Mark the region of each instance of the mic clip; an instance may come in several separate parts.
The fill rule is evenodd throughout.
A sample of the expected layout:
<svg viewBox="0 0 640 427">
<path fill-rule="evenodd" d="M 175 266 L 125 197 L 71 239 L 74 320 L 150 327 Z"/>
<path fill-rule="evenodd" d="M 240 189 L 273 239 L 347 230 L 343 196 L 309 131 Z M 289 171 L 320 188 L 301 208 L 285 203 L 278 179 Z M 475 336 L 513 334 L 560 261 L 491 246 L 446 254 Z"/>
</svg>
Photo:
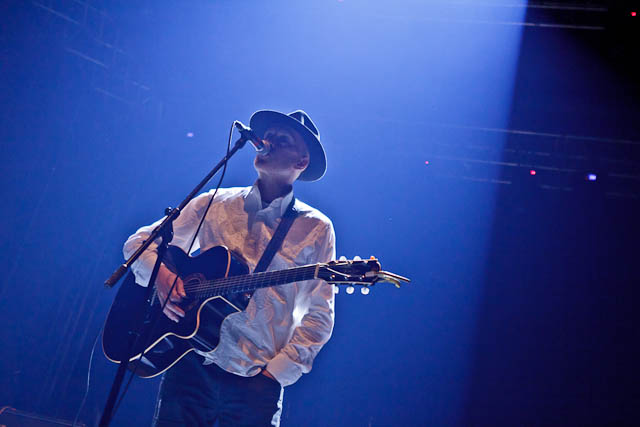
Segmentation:
<svg viewBox="0 0 640 427">
<path fill-rule="evenodd" d="M 258 155 L 266 155 L 269 151 L 269 145 L 267 144 L 253 132 L 253 130 L 242 123 L 236 120 L 234 124 L 236 128 L 239 132 L 243 140 L 250 142 L 256 151 Z"/>
</svg>

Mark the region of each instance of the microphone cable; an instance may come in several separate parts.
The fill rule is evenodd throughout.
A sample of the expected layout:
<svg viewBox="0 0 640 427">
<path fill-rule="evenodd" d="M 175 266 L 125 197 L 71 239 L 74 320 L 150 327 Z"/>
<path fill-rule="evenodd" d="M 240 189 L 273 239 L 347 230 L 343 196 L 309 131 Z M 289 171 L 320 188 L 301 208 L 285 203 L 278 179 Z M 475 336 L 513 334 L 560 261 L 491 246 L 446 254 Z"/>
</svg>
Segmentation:
<svg viewBox="0 0 640 427">
<path fill-rule="evenodd" d="M 86 388 L 81 403 L 77 411 L 73 421 L 71 425 L 74 427 L 78 421 L 80 414 L 86 403 L 87 398 L 89 393 L 90 385 L 90 380 L 92 364 L 94 356 L 97 343 L 100 336 L 102 332 L 104 326 L 99 329 L 99 330 L 96 336 L 90 353 L 88 369 L 87 373 Z"/>
</svg>

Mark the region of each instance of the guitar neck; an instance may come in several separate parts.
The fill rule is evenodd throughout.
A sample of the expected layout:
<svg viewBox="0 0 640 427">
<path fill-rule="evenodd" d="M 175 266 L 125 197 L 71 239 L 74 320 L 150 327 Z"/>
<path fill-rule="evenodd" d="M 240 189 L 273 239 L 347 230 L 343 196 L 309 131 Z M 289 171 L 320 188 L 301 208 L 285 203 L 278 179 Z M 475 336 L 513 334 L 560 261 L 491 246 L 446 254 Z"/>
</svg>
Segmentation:
<svg viewBox="0 0 640 427">
<path fill-rule="evenodd" d="M 195 298 L 201 299 L 221 295 L 247 292 L 251 292 L 259 288 L 271 287 L 299 281 L 310 280 L 316 278 L 317 270 L 320 264 L 310 265 L 283 270 L 265 272 L 221 278 L 201 283 L 202 288 L 192 293 Z"/>
</svg>

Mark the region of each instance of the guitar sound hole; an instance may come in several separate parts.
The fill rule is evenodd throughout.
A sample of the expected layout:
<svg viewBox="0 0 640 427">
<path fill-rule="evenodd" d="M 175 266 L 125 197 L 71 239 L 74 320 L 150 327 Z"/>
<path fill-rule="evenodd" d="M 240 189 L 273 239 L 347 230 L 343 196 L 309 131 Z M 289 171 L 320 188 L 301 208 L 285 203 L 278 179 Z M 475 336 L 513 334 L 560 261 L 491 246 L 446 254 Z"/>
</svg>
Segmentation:
<svg viewBox="0 0 640 427">
<path fill-rule="evenodd" d="M 199 273 L 195 273 L 190 275 L 183 279 L 184 287 L 185 291 L 189 297 L 193 297 L 193 294 L 199 290 L 203 290 L 205 285 L 202 284 L 207 281 L 206 280 L 205 276 Z"/>
</svg>

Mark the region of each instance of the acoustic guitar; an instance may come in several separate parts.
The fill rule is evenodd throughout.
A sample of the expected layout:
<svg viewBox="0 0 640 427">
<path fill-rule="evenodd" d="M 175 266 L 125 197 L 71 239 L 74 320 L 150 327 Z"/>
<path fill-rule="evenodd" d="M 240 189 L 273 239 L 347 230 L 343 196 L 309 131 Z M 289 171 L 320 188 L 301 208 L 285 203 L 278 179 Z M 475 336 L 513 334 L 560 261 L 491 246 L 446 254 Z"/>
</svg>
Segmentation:
<svg viewBox="0 0 640 427">
<path fill-rule="evenodd" d="M 401 282 L 409 282 L 409 279 L 389 272 L 381 271 L 380 263 L 375 258 L 364 260 L 358 258 L 320 263 L 280 270 L 249 274 L 249 268 L 225 247 L 221 246 L 214 247 L 194 257 L 188 255 L 178 247 L 170 245 L 164 263 L 183 280 L 186 297 L 178 304 L 185 312 L 185 316 L 177 323 L 167 318 L 162 312 L 163 302 L 146 288 L 135 283 L 135 276 L 130 272 L 123 282 L 112 305 L 105 324 L 102 343 L 105 356 L 113 362 L 120 363 L 130 354 L 129 368 L 142 378 L 154 377 L 166 371 L 189 352 L 195 349 L 205 352 L 213 351 L 219 343 L 221 323 L 226 317 L 245 309 L 254 290 L 306 280 L 319 279 L 335 285 L 348 285 L 347 293 L 352 293 L 355 286 L 361 286 L 363 293 L 368 293 L 370 287 L 379 282 L 389 282 L 399 287 Z M 141 330 L 134 335 L 129 331 L 136 325 L 141 325 Z"/>
</svg>

